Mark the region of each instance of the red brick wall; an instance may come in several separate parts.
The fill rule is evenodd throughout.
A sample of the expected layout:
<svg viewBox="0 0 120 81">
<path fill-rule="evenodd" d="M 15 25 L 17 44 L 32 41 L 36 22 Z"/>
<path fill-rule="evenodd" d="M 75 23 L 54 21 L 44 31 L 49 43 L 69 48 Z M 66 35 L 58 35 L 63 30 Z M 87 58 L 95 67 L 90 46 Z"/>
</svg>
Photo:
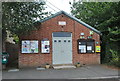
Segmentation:
<svg viewBox="0 0 120 81">
<path fill-rule="evenodd" d="M 21 50 L 19 56 L 19 67 L 27 67 L 40 66 L 42 64 L 48 63 L 52 64 L 52 32 L 58 32 L 62 31 L 67 32 L 72 32 L 72 39 L 73 41 L 72 40 L 73 51 L 72 49 L 73 57 L 73 63 L 80 62 L 83 64 L 99 64 L 100 59 L 100 55 L 99 53 L 95 54 L 97 53 L 87 54 L 78 54 L 77 49 L 77 41 L 80 37 L 80 33 L 83 32 L 85 33 L 85 39 L 88 35 L 89 37 L 89 31 L 91 30 L 86 27 L 73 20 L 62 14 L 58 16 L 44 22 L 39 26 L 39 30 L 35 31 L 32 31 L 30 35 L 26 36 L 22 36 L 21 39 L 22 40 L 38 40 L 39 42 L 39 53 L 37 54 L 21 54 Z M 50 54 L 41 54 L 41 40 L 44 38 L 48 38 L 50 42 Z M 100 42 L 100 38 L 98 34 L 94 32 L 93 39 L 96 39 L 94 40 Z M 67 23 L 65 26 L 64 25 L 62 30 L 62 26 L 58 25 L 58 21 L 66 21 Z"/>
</svg>

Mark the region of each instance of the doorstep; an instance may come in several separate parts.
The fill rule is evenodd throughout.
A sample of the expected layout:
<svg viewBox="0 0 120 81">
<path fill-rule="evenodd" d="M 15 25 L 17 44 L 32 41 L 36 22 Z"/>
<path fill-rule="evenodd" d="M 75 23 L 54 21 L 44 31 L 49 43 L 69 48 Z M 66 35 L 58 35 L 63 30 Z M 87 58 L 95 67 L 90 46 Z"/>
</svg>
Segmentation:
<svg viewBox="0 0 120 81">
<path fill-rule="evenodd" d="M 53 68 L 56 69 L 66 69 L 73 68 L 77 68 L 73 65 L 53 65 Z"/>
</svg>

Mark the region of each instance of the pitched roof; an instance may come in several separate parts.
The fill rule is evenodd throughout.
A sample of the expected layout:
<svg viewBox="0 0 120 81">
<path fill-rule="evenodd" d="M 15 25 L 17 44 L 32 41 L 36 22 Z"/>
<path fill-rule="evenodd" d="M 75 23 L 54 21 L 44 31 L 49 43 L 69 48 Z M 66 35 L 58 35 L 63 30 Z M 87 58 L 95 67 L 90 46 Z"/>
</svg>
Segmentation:
<svg viewBox="0 0 120 81">
<path fill-rule="evenodd" d="M 87 24 L 79 19 L 75 18 L 77 17 L 72 16 L 67 13 L 63 11 L 59 11 L 61 12 L 58 12 L 55 14 L 51 16 L 39 21 L 41 23 L 55 17 L 59 15 L 63 14 L 72 19 L 83 25 L 88 28 L 101 35 L 101 32 L 96 29 L 93 27 Z"/>
</svg>

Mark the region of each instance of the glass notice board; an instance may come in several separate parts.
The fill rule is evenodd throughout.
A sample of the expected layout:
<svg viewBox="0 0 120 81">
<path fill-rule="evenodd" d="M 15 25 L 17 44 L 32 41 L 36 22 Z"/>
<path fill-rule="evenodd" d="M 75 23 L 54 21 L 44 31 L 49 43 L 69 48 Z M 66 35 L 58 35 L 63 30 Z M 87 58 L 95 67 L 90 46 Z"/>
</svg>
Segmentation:
<svg viewBox="0 0 120 81">
<path fill-rule="evenodd" d="M 41 43 L 41 53 L 50 53 L 50 44 L 49 40 L 42 40 Z"/>
<path fill-rule="evenodd" d="M 23 53 L 38 53 L 38 41 L 36 40 L 22 40 L 22 44 L 21 51 Z"/>
<path fill-rule="evenodd" d="M 84 41 L 78 41 L 78 53 L 86 53 L 86 42 Z"/>
<path fill-rule="evenodd" d="M 78 39 L 78 51 L 79 55 L 81 53 L 94 53 L 95 52 L 94 49 L 95 51 L 94 40 L 89 40 L 85 39 L 87 40 Z"/>
</svg>

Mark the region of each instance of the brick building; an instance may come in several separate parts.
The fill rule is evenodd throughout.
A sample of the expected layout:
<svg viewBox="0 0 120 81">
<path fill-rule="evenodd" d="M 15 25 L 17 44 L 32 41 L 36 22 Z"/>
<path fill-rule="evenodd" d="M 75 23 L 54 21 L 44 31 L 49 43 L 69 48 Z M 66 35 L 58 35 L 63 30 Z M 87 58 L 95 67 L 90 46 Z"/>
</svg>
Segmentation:
<svg viewBox="0 0 120 81">
<path fill-rule="evenodd" d="M 101 33 L 99 31 L 80 20 L 70 15 L 63 11 L 61 11 L 49 17 L 44 19 L 39 22 L 40 24 L 37 30 L 32 31 L 29 35 L 23 36 L 20 39 L 22 40 L 20 45 L 19 62 L 19 67 L 36 67 L 46 63 L 48 63 L 52 65 L 63 64 L 74 64 L 78 62 L 79 62 L 82 64 L 100 64 L 100 35 Z"/>
</svg>

